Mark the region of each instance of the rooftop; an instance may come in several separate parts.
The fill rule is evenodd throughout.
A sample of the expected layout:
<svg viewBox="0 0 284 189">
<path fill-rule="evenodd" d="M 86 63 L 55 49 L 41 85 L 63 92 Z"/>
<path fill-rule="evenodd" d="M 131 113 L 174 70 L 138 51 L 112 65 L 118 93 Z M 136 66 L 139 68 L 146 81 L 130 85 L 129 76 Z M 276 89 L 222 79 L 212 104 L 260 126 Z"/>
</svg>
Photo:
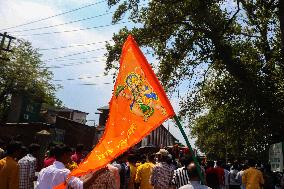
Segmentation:
<svg viewBox="0 0 284 189">
<path fill-rule="evenodd" d="M 89 114 L 89 113 L 78 110 L 72 109 L 65 107 L 61 107 L 63 108 L 48 108 L 48 110 L 51 110 L 57 112 L 75 112 L 80 113 Z"/>
<path fill-rule="evenodd" d="M 102 111 L 105 110 L 109 110 L 109 105 L 108 105 L 101 107 L 96 110 Z"/>
</svg>

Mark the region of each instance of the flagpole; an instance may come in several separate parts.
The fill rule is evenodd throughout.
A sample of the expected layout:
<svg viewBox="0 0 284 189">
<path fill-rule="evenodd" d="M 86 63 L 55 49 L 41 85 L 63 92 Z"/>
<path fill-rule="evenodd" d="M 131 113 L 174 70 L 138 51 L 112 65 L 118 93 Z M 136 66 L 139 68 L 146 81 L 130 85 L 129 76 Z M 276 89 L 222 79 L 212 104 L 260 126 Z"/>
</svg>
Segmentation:
<svg viewBox="0 0 284 189">
<path fill-rule="evenodd" d="M 184 130 L 177 116 L 176 115 L 173 117 L 181 132 L 185 141 L 186 141 L 186 143 L 192 155 L 195 165 L 196 165 L 199 176 L 200 179 L 202 184 L 205 184 L 204 178 L 202 173 L 201 170 L 200 166 L 195 155 L 193 150 L 191 146 Z"/>
</svg>

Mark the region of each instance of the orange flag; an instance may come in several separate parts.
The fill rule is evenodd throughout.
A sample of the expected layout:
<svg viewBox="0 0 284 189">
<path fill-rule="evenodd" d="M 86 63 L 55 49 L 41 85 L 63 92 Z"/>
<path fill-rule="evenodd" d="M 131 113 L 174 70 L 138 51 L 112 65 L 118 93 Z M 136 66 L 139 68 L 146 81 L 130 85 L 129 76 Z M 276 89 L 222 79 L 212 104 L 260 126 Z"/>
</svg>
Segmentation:
<svg viewBox="0 0 284 189">
<path fill-rule="evenodd" d="M 105 166 L 115 158 L 140 141 L 152 131 L 163 123 L 167 119 L 174 116 L 174 111 L 162 87 L 146 59 L 131 35 L 129 35 L 123 47 L 120 62 L 120 68 L 114 88 L 113 96 L 110 102 L 110 111 L 104 134 L 100 141 L 84 161 L 79 164 L 78 168 L 73 170 L 70 174 L 70 176 L 80 176 L 92 170 L 95 171 Z"/>
</svg>

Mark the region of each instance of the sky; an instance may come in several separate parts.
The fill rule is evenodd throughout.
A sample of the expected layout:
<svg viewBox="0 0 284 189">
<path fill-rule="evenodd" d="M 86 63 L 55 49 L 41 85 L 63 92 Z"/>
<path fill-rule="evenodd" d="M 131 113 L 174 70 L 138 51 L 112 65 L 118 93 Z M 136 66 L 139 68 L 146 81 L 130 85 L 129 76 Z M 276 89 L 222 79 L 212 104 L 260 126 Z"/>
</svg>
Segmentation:
<svg viewBox="0 0 284 189">
<path fill-rule="evenodd" d="M 4 0 L 0 0 L 0 33 L 7 32 L 9 35 L 27 40 L 31 42 L 34 48 L 38 48 L 42 55 L 42 59 L 53 73 L 54 75 L 53 83 L 61 85 L 63 87 L 57 91 L 56 95 L 63 103 L 66 107 L 75 109 L 89 113 L 87 117 L 89 125 L 93 125 L 98 123 L 98 119 L 97 108 L 107 105 L 111 98 L 113 87 L 112 76 L 104 76 L 104 70 L 106 57 L 104 55 L 106 52 L 105 45 L 105 41 L 112 43 L 111 39 L 114 33 L 118 32 L 124 26 L 131 27 L 134 25 L 125 18 L 120 22 L 122 24 L 111 25 L 112 14 L 116 9 L 107 7 L 107 1 L 101 0 Z M 164 124 L 176 138 L 185 144 L 185 142 L 183 138 L 173 121 L 169 121 Z M 84 6 L 88 6 L 81 9 L 67 14 L 61 15 L 27 25 L 17 26 L 30 22 L 62 13 L 66 11 L 75 9 Z M 176 113 L 179 111 L 179 99 L 175 94 L 169 99 Z M 191 144 L 194 145 L 194 139 L 189 136 Z M 149 62 L 156 61 L 147 56 Z M 185 89 L 181 89 L 180 94 L 185 93 Z M 190 130 L 185 129 L 188 135 Z"/>
</svg>

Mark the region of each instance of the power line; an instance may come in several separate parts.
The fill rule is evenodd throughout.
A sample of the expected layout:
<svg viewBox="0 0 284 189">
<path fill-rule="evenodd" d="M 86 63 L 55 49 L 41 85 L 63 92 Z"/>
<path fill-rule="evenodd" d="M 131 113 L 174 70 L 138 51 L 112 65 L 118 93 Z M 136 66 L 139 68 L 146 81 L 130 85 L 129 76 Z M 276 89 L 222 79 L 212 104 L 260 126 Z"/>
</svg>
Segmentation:
<svg viewBox="0 0 284 189">
<path fill-rule="evenodd" d="M 55 68 L 60 68 L 73 66 L 82 65 L 86 64 L 99 63 L 103 62 L 103 60 L 101 61 L 92 61 L 78 62 L 66 64 L 62 64 L 51 66 L 45 66 L 41 68 L 52 68 L 50 69 Z"/>
<path fill-rule="evenodd" d="M 88 50 L 90 51 L 85 51 L 77 53 L 69 54 L 67 55 L 54 58 L 50 58 L 50 59 L 43 60 L 43 62 L 50 62 L 50 61 L 59 59 L 71 56 L 79 55 L 80 54 L 84 54 L 90 52 L 97 51 L 105 49 L 106 48 L 97 48 L 99 49 Z"/>
<path fill-rule="evenodd" d="M 45 29 L 49 28 L 56 27 L 64 25 L 66 25 L 79 22 L 82 21 L 84 21 L 100 17 L 114 13 L 115 12 L 109 12 L 107 13 L 101 14 L 96 16 L 88 17 L 77 20 L 72 21 L 64 23 L 53 25 L 42 27 L 34 28 L 19 30 L 14 31 L 10 31 L 10 32 L 17 33 L 21 32 L 32 31 L 36 30 Z"/>
<path fill-rule="evenodd" d="M 6 30 L 19 27 L 31 24 L 42 21 L 46 20 L 59 16 L 74 12 L 79 10 L 93 6 L 107 1 L 108 0 L 104 0 L 94 3 L 90 4 L 77 8 L 67 11 L 57 14 L 36 20 L 29 22 L 14 26 L 6 28 L 0 29 L 0 31 Z"/>
<path fill-rule="evenodd" d="M 91 59 L 102 58 L 104 57 L 99 57 L 95 56 L 97 57 L 85 57 L 79 58 L 73 59 L 75 58 L 68 59 L 64 59 L 56 60 L 56 62 L 72 61 L 76 60 L 74 61 L 79 60 L 84 60 Z M 49 62 L 51 61 L 46 61 Z"/>
<path fill-rule="evenodd" d="M 125 22 L 122 22 L 114 24 L 110 24 L 98 26 L 83 28 L 70 30 L 60 31 L 51 32 L 37 33 L 30 34 L 20 35 L 15 35 L 18 37 L 33 36 L 37 36 L 46 35 L 55 34 L 66 33 L 75 32 L 89 30 L 99 28 L 103 28 L 116 25 L 122 24 L 129 23 L 128 21 L 123 21 Z"/>
<path fill-rule="evenodd" d="M 73 84 L 74 85 L 89 86 L 95 86 L 104 85 L 108 85 L 112 84 L 107 82 L 105 83 L 68 83 L 68 85 Z M 53 84 L 59 87 L 62 87 L 62 84 L 56 83 L 58 84 Z"/>
<path fill-rule="evenodd" d="M 83 77 L 73 78 L 59 79 L 54 79 L 53 81 L 61 82 L 62 81 L 66 81 L 81 80 L 88 79 L 92 79 L 100 77 L 104 77 L 104 75 L 98 75 L 94 76 L 87 76 Z"/>
<path fill-rule="evenodd" d="M 88 46 L 96 44 L 100 44 L 112 41 L 113 40 L 108 40 L 106 41 L 102 41 L 96 42 L 85 44 L 79 44 L 75 45 L 63 46 L 59 47 L 47 48 L 37 49 L 40 51 L 56 50 L 61 49 L 70 48 L 77 47 L 81 47 Z"/>
<path fill-rule="evenodd" d="M 70 83 L 74 85 L 89 86 L 94 86 L 105 85 L 109 85 L 112 83 Z M 54 85 L 62 87 L 62 84 L 56 84 Z M 68 85 L 70 85 L 69 83 Z"/>
</svg>

